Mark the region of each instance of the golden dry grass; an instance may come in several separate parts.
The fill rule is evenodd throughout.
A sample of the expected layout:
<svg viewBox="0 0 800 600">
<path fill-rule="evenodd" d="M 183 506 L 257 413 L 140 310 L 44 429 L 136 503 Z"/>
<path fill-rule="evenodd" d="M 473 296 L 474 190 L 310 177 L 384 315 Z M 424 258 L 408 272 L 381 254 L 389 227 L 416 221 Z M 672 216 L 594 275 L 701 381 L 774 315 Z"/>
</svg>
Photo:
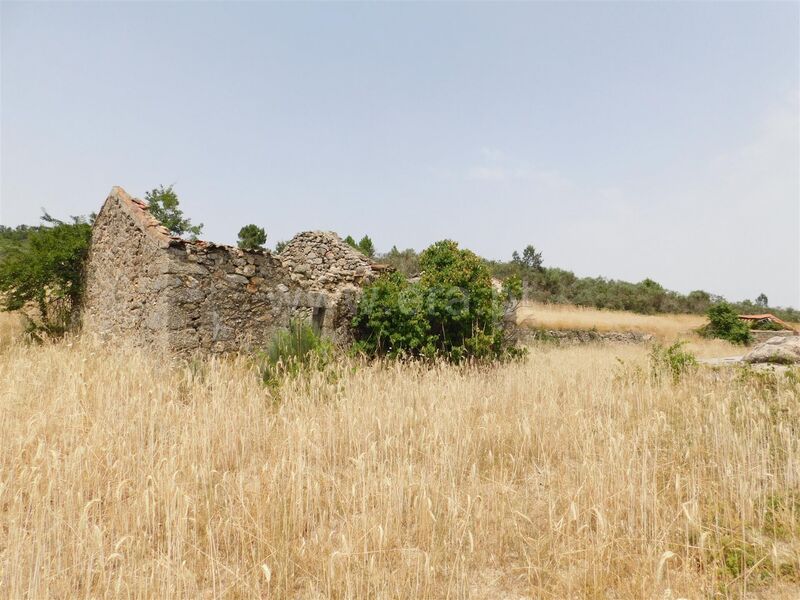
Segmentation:
<svg viewBox="0 0 800 600">
<path fill-rule="evenodd" d="M 526 362 L 483 368 L 356 365 L 343 361 L 326 372 L 284 382 L 276 391 L 263 387 L 247 359 L 180 362 L 142 351 L 91 347 L 78 341 L 40 347 L 11 344 L 0 350 L 0 533 L 0 596 L 10 598 L 612 598 L 797 597 L 800 568 L 800 406 L 792 381 L 701 369 L 674 385 L 670 377 L 651 378 L 644 347 L 596 346 L 534 349 Z"/>
<path fill-rule="evenodd" d="M 538 329 L 614 331 L 622 332 L 629 331 L 652 334 L 657 342 L 667 344 L 680 340 L 687 342 L 686 348 L 700 358 L 739 356 L 747 352 L 747 349 L 719 339 L 705 339 L 696 334 L 695 330 L 706 322 L 706 318 L 700 315 L 671 314 L 645 315 L 624 311 L 603 310 L 576 306 L 526 302 L 517 309 L 517 321 L 521 326 Z"/>
<path fill-rule="evenodd" d="M 664 340 L 671 341 L 681 337 L 685 338 L 692 335 L 693 331 L 705 323 L 707 319 L 700 315 L 676 315 L 670 314 L 646 315 L 623 311 L 604 310 L 577 306 L 526 302 L 519 307 L 517 312 L 518 322 L 523 325 L 536 328 L 611 331 L 634 331 L 652 334 Z"/>
<path fill-rule="evenodd" d="M 0 312 L 0 350 L 19 339 L 24 330 L 22 317 L 16 314 Z"/>
</svg>

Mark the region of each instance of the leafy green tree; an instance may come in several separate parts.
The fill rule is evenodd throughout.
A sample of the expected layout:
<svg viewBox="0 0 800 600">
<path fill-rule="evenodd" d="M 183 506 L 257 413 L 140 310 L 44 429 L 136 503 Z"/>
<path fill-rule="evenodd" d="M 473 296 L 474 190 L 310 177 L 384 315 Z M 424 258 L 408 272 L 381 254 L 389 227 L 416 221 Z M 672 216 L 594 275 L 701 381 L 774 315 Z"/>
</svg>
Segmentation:
<svg viewBox="0 0 800 600">
<path fill-rule="evenodd" d="M 286 241 L 278 241 L 275 245 L 275 254 L 280 254 L 286 246 L 289 243 Z"/>
<path fill-rule="evenodd" d="M 703 313 L 707 311 L 711 303 L 711 299 L 710 294 L 702 290 L 694 290 L 687 295 L 685 304 L 687 312 L 698 313 Z"/>
<path fill-rule="evenodd" d="M 767 308 L 769 305 L 768 297 L 763 293 L 761 293 L 756 299 L 755 301 L 756 305 L 757 305 L 762 308 Z"/>
<path fill-rule="evenodd" d="M 146 193 L 145 197 L 149 204 L 149 212 L 168 229 L 177 236 L 189 235 L 191 239 L 196 239 L 202 230 L 204 224 L 192 225 L 191 220 L 183 216 L 183 212 L 179 207 L 179 200 L 171 185 L 166 188 L 162 185 Z"/>
<path fill-rule="evenodd" d="M 380 256 L 379 260 L 384 263 L 389 265 L 401 273 L 407 276 L 413 276 L 419 274 L 419 257 L 415 250 L 410 248 L 400 251 L 394 245 L 389 252 Z"/>
<path fill-rule="evenodd" d="M 71 222 L 60 221 L 45 213 L 42 219 L 45 225 L 27 230 L 24 241 L 15 245 L 7 245 L 3 250 L 0 262 L 0 307 L 6 311 L 21 311 L 28 321 L 29 331 L 35 335 L 61 336 L 73 325 L 79 308 L 84 287 L 84 264 L 88 253 L 91 237 L 91 227 L 87 218 L 73 217 Z"/>
<path fill-rule="evenodd" d="M 4 248 L 12 247 L 26 240 L 31 231 L 38 228 L 25 225 L 20 225 L 16 227 L 9 227 L 0 225 L 0 255 L 1 257 Z"/>
<path fill-rule="evenodd" d="M 534 246 L 528 245 L 523 251 L 521 262 L 528 269 L 539 271 L 542 269 L 542 253 L 536 250 Z"/>
<path fill-rule="evenodd" d="M 469 250 L 459 248 L 457 242 L 446 240 L 433 244 L 420 255 L 420 267 L 423 273 L 420 282 L 425 291 L 428 317 L 431 331 L 437 336 L 439 353 L 457 361 L 463 356 L 485 357 L 500 350 L 499 345 L 502 340 L 499 329 L 503 314 L 502 305 L 494 293 L 491 282 L 491 275 L 481 259 Z"/>
<path fill-rule="evenodd" d="M 238 240 L 237 244 L 239 248 L 247 250 L 263 250 L 267 239 L 267 235 L 264 229 L 254 224 L 248 224 L 240 229 L 238 236 Z"/>
<path fill-rule="evenodd" d="M 371 258 L 375 258 L 375 250 L 374 245 L 371 239 L 368 235 L 364 235 L 357 243 L 351 235 L 348 235 L 343 241 L 350 246 Z"/>
<path fill-rule="evenodd" d="M 731 305 L 725 302 L 720 302 L 713 305 L 708 309 L 707 314 L 709 322 L 698 331 L 705 337 L 712 337 L 724 339 L 737 344 L 748 344 L 751 340 L 750 330 L 747 324 L 740 319 L 737 313 Z"/>
<path fill-rule="evenodd" d="M 365 288 L 354 318 L 359 348 L 369 354 L 409 355 L 430 357 L 440 356 L 456 362 L 469 357 L 478 358 L 489 358 L 501 356 L 507 348 L 503 328 L 504 300 L 492 287 L 490 273 L 483 260 L 468 250 L 459 248 L 456 242 L 445 240 L 432 245 L 419 256 L 419 264 L 422 274 L 418 283 L 409 283 L 401 273 L 386 274 Z M 506 294 L 515 294 L 513 285 L 507 289 Z"/>
<path fill-rule="evenodd" d="M 503 282 L 502 294 L 503 298 L 506 302 L 516 304 L 522 299 L 523 291 L 523 283 L 519 275 L 512 275 Z"/>
<path fill-rule="evenodd" d="M 366 235 L 358 242 L 358 248 L 362 253 L 371 258 L 375 256 L 375 250 L 374 245 L 370 237 Z"/>
</svg>

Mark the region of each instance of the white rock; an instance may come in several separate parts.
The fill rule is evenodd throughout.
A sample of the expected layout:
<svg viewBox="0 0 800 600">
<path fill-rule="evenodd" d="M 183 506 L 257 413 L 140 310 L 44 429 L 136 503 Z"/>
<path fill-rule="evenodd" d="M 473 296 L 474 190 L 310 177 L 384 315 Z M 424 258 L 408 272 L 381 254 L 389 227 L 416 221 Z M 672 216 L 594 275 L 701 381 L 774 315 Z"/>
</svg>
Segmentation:
<svg viewBox="0 0 800 600">
<path fill-rule="evenodd" d="M 768 363 L 791 364 L 800 364 L 800 336 L 791 336 L 787 337 L 775 336 L 760 344 L 753 348 L 749 353 L 744 356 L 743 361 L 750 363 Z"/>
</svg>

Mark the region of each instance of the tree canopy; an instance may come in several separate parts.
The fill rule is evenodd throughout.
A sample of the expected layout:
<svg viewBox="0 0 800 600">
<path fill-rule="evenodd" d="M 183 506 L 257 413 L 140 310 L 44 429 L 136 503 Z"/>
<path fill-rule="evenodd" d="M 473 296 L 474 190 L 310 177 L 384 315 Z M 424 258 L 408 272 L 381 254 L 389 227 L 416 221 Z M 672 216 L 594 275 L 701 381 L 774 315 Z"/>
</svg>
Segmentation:
<svg viewBox="0 0 800 600">
<path fill-rule="evenodd" d="M 180 236 L 188 235 L 192 239 L 196 239 L 202 231 L 203 224 L 193 225 L 189 218 L 184 217 L 183 212 L 179 207 L 180 203 L 172 185 L 165 187 L 162 185 L 147 192 L 145 198 L 149 204 L 149 212 L 174 234 Z"/>
<path fill-rule="evenodd" d="M 267 239 L 267 235 L 264 229 L 254 224 L 248 224 L 241 228 L 238 234 L 238 240 L 237 244 L 239 248 L 249 250 L 263 250 Z"/>
<path fill-rule="evenodd" d="M 456 242 L 444 240 L 432 245 L 419 255 L 419 265 L 423 272 L 418 282 L 411 282 L 400 272 L 386 274 L 365 288 L 354 319 L 359 348 L 370 355 L 403 355 L 431 357 L 440 356 L 457 362 L 465 358 L 493 358 L 508 352 L 503 325 L 505 299 L 493 290 L 490 273 L 483 260 L 468 250 L 459 248 Z M 506 289 L 506 294 L 513 294 L 513 286 Z"/>
<path fill-rule="evenodd" d="M 84 262 L 88 253 L 91 236 L 90 218 L 73 217 L 69 223 L 56 219 L 45 213 L 42 226 L 27 229 L 24 239 L 15 244 L 7 243 L 3 245 L 0 267 L 0 305 L 4 311 L 21 311 L 28 321 L 30 332 L 50 335 L 61 335 L 72 325 L 81 301 L 84 285 Z"/>
</svg>

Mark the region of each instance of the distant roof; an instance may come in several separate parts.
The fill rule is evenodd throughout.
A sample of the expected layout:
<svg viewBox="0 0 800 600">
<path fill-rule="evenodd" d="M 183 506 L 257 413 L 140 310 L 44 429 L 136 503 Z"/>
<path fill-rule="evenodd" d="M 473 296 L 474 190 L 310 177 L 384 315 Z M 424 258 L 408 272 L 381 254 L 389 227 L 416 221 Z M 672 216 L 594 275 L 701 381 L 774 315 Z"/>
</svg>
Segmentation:
<svg viewBox="0 0 800 600">
<path fill-rule="evenodd" d="M 767 320 L 783 326 L 785 329 L 794 331 L 794 328 L 784 321 L 778 318 L 770 313 L 765 313 L 763 314 L 739 315 L 739 319 L 750 321 L 758 321 Z"/>
</svg>

